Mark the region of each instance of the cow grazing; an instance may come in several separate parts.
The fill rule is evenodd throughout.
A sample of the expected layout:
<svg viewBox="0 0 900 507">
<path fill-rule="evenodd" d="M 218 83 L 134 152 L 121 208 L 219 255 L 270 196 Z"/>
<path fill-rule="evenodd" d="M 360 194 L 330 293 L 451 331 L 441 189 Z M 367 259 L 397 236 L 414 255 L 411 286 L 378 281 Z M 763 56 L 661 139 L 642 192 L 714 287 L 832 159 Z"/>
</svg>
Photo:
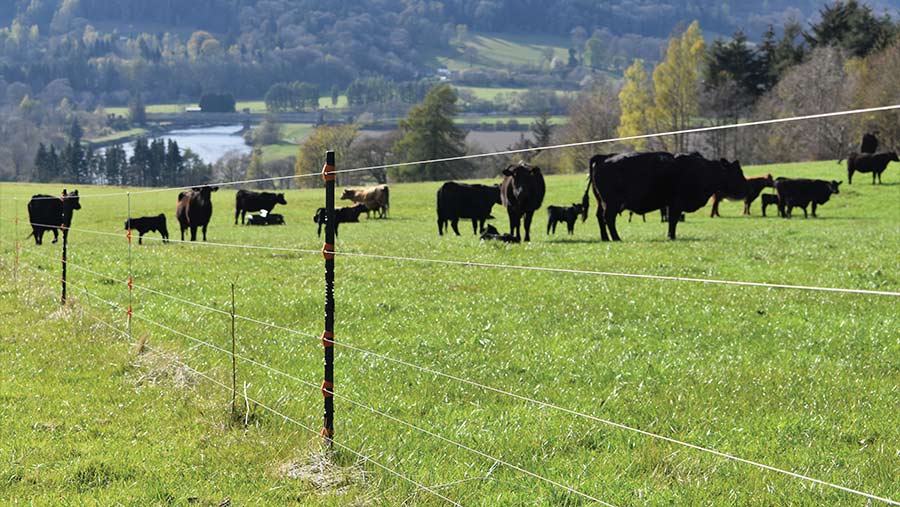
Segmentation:
<svg viewBox="0 0 900 507">
<path fill-rule="evenodd" d="M 545 193 L 545 183 L 541 171 L 538 167 L 529 165 L 521 161 L 518 165 L 509 165 L 502 173 L 504 177 L 500 187 L 501 197 L 501 202 L 507 210 L 510 224 L 510 234 L 514 234 L 517 238 L 521 238 L 520 227 L 520 221 L 523 217 L 525 232 L 524 241 L 530 241 L 530 228 L 534 212 L 541 206 Z"/>
<path fill-rule="evenodd" d="M 456 235 L 460 235 L 458 228 L 458 219 L 471 219 L 474 234 L 485 231 L 485 220 L 492 218 L 491 209 L 496 204 L 501 204 L 500 187 L 496 185 L 492 186 L 477 184 L 467 184 L 452 182 L 445 182 L 437 192 L 437 219 L 439 235 L 444 235 L 448 221 Z"/>
<path fill-rule="evenodd" d="M 719 217 L 719 204 L 723 199 L 736 200 L 743 200 L 744 204 L 743 215 L 750 215 L 751 204 L 757 198 L 764 188 L 770 188 L 774 186 L 774 180 L 771 174 L 763 176 L 747 178 L 747 183 L 743 191 L 735 195 L 728 195 L 719 191 L 713 195 L 711 217 Z"/>
<path fill-rule="evenodd" d="M 148 232 L 160 232 L 164 243 L 168 242 L 169 237 L 166 218 L 164 214 L 158 214 L 160 215 L 127 219 L 124 223 L 124 230 L 137 230 L 139 233 L 139 244 L 142 244 L 142 237 Z"/>
<path fill-rule="evenodd" d="M 888 165 L 891 161 L 900 161 L 896 152 L 883 152 L 878 154 L 857 153 L 853 153 L 849 156 L 847 161 L 848 179 L 848 184 L 852 184 L 852 177 L 854 172 L 867 173 L 872 173 L 872 183 L 875 184 L 877 176 L 878 184 L 881 184 L 881 175 L 886 169 Z"/>
<path fill-rule="evenodd" d="M 283 193 L 261 192 L 256 192 L 245 190 L 238 190 L 236 193 L 235 216 L 235 226 L 238 221 L 238 216 L 240 216 L 242 225 L 245 223 L 245 216 L 247 212 L 255 212 L 264 210 L 269 214 L 277 204 L 287 205 L 287 204 Z"/>
<path fill-rule="evenodd" d="M 366 205 L 367 218 L 371 211 L 377 212 L 379 218 L 386 218 L 389 210 L 389 187 L 385 184 L 375 186 L 361 189 L 345 189 L 341 196 L 341 200 L 347 200 Z"/>
<path fill-rule="evenodd" d="M 663 152 L 640 152 L 613 156 L 597 155 L 591 159 L 589 183 L 583 198 L 586 214 L 588 206 L 588 190 L 592 189 L 599 204 L 597 214 L 602 240 L 620 240 L 615 225 L 616 215 L 625 209 L 641 214 L 658 209 L 667 209 L 668 215 L 680 217 L 683 212 L 692 212 L 701 208 L 716 191 L 731 195 L 738 194 L 747 184 L 738 161 L 708 160 L 698 154 L 674 155 Z M 668 238 L 675 240 L 678 220 L 668 220 Z"/>
<path fill-rule="evenodd" d="M 481 234 L 480 239 L 483 241 L 490 241 L 494 240 L 509 243 L 517 243 L 521 242 L 521 238 L 509 233 L 505 233 L 501 234 L 493 225 L 488 225 L 485 231 Z"/>
<path fill-rule="evenodd" d="M 359 222 L 359 216 L 369 208 L 364 204 L 360 204 L 350 207 L 344 207 L 335 209 L 335 235 L 337 236 L 338 232 L 338 228 L 341 223 Z M 313 218 L 314 223 L 318 224 L 318 235 L 321 236 L 322 228 L 327 222 L 327 212 L 326 208 L 318 208 Z"/>
<path fill-rule="evenodd" d="M 798 207 L 804 210 L 804 216 L 808 219 L 807 206 L 812 203 L 812 216 L 817 218 L 816 211 L 817 207 L 827 202 L 832 194 L 838 194 L 841 182 L 809 179 L 799 179 L 777 178 L 774 183 L 778 198 L 779 214 L 785 218 L 791 218 L 792 207 Z"/>
<path fill-rule="evenodd" d="M 196 233 L 198 227 L 202 227 L 203 241 L 207 241 L 207 228 L 213 211 L 211 199 L 211 192 L 217 191 L 218 187 L 203 186 L 205 187 L 194 187 L 191 191 L 179 192 L 176 211 L 176 216 L 179 222 L 181 230 L 181 241 L 184 241 L 184 234 L 186 229 L 190 228 L 190 241 L 196 241 Z"/>
<path fill-rule="evenodd" d="M 261 213 L 256 215 L 250 215 L 246 222 L 246 225 L 264 226 L 267 225 L 285 225 L 284 216 L 280 214 L 268 213 L 265 214 Z"/>
<path fill-rule="evenodd" d="M 27 206 L 32 232 L 29 237 L 34 236 L 36 245 L 41 245 L 43 241 L 43 236 L 46 231 L 52 231 L 54 238 L 52 243 L 58 243 L 58 229 L 70 227 L 74 210 L 81 209 L 79 196 L 77 189 L 70 194 L 64 189 L 60 197 L 41 194 L 33 195 Z"/>
<path fill-rule="evenodd" d="M 767 217 L 766 210 L 769 205 L 775 205 L 777 209 L 779 206 L 779 202 L 777 194 L 762 194 L 761 198 L 762 216 Z"/>
<path fill-rule="evenodd" d="M 566 223 L 568 234 L 574 234 L 574 227 L 579 215 L 582 215 L 582 204 L 576 203 L 569 207 L 551 206 L 547 207 L 548 217 L 547 234 L 555 233 L 557 223 L 562 222 Z"/>
</svg>

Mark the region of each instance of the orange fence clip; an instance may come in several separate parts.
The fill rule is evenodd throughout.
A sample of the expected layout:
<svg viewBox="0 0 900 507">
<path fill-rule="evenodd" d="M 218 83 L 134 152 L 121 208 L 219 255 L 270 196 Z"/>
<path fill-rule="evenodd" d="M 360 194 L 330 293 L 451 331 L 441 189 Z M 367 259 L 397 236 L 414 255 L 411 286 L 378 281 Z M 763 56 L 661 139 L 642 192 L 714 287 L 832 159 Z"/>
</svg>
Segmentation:
<svg viewBox="0 0 900 507">
<path fill-rule="evenodd" d="M 323 256 L 326 260 L 330 260 L 334 259 L 334 253 L 335 245 L 326 243 L 323 245 L 322 252 Z"/>
<path fill-rule="evenodd" d="M 128 277 L 127 286 L 129 290 L 129 291 L 133 290 L 133 280 L 131 276 Z"/>
<path fill-rule="evenodd" d="M 321 338 L 323 347 L 333 347 L 334 343 L 333 339 L 334 337 L 334 333 L 330 331 L 323 331 Z"/>
<path fill-rule="evenodd" d="M 327 428 L 323 428 L 321 431 L 320 435 L 324 438 L 331 439 L 333 439 L 334 435 L 334 431 Z"/>
<path fill-rule="evenodd" d="M 321 389 L 324 398 L 329 398 L 333 397 L 333 392 L 334 386 L 333 382 L 323 381 Z"/>
<path fill-rule="evenodd" d="M 132 237 L 131 229 L 128 229 L 126 233 L 126 237 L 129 244 L 131 243 Z"/>
<path fill-rule="evenodd" d="M 324 164 L 321 174 L 324 181 L 333 181 L 337 178 L 333 172 L 335 171 L 335 165 Z"/>
</svg>

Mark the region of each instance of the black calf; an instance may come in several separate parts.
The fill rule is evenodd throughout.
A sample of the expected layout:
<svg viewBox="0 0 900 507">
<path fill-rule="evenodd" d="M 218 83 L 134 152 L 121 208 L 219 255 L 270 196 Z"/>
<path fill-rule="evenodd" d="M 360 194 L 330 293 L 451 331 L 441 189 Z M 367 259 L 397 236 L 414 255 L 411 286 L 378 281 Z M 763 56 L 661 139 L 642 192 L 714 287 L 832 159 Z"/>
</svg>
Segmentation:
<svg viewBox="0 0 900 507">
<path fill-rule="evenodd" d="M 570 235 L 574 233 L 574 227 L 579 215 L 583 213 L 584 209 L 583 205 L 578 203 L 573 203 L 571 207 L 547 206 L 548 217 L 547 234 L 555 233 L 557 223 L 564 222 L 567 224 L 567 230 Z"/>
<path fill-rule="evenodd" d="M 507 243 L 518 243 L 522 240 L 515 235 L 507 233 L 501 234 L 499 232 L 493 225 L 488 225 L 480 237 L 484 241 L 496 240 Z"/>
<path fill-rule="evenodd" d="M 133 218 L 125 221 L 124 226 L 125 230 L 137 230 L 139 233 L 139 244 L 142 244 L 142 236 L 148 232 L 159 232 L 163 238 L 163 242 L 168 242 L 169 236 L 167 227 L 165 214 L 160 214 L 156 216 Z"/>
</svg>

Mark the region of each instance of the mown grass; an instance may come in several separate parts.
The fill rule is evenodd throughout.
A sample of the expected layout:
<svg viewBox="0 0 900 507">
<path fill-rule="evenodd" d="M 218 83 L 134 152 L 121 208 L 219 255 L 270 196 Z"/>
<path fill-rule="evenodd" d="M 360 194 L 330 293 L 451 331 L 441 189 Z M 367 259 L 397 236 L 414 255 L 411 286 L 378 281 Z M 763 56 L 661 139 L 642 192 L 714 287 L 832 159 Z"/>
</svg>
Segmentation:
<svg viewBox="0 0 900 507">
<path fill-rule="evenodd" d="M 900 497 L 897 469 L 900 458 L 898 302 L 897 298 L 496 269 L 338 256 L 336 292 L 336 341 L 632 426 L 890 498 Z M 123 313 L 78 291 L 127 305 L 126 287 L 74 269 L 76 265 L 124 280 L 129 270 L 125 238 L 72 231 L 70 241 L 71 312 L 57 315 L 58 248 L 24 243 L 18 298 L 9 276 L 12 202 L 2 201 L 1 250 L 4 380 L 0 497 L 47 503 L 63 498 L 76 503 L 154 503 L 200 497 L 207 502 L 332 505 L 353 503 L 439 505 L 443 502 L 371 465 L 364 465 L 366 481 L 352 483 L 347 493 L 312 494 L 310 484 L 278 473 L 286 462 L 314 458 L 312 435 L 256 409 L 250 430 L 228 425 L 227 392 L 205 381 L 136 386 L 134 379 L 153 369 L 135 362 L 129 346 L 79 316 L 86 310 L 123 325 Z M 364 406 L 337 399 L 337 440 L 429 486 L 465 505 L 591 505 L 576 496 L 374 414 L 371 407 L 617 505 L 867 505 L 867 500 L 464 385 L 340 346 L 336 349 L 336 392 Z M 546 215 L 539 211 L 530 245 L 481 244 L 461 222 L 462 237 L 436 235 L 433 183 L 392 185 L 391 218 L 341 226 L 338 251 L 508 264 L 886 290 L 900 290 L 898 172 L 894 165 L 880 187 L 858 181 L 820 209 L 818 219 L 760 217 L 740 217 L 740 203 L 722 205 L 723 218 L 709 219 L 707 208 L 689 216 L 673 243 L 657 218 L 621 224 L 622 243 L 601 244 L 593 217 L 571 236 L 545 236 Z M 232 281 L 237 285 L 237 313 L 315 335 L 322 329 L 322 259 L 317 255 L 146 241 L 132 248 L 135 283 L 227 311 Z M 238 353 L 302 379 L 308 386 L 239 361 L 238 378 L 250 394 L 316 430 L 321 423 L 321 346 L 318 339 L 238 322 Z M 209 241 L 317 250 L 322 245 L 310 218 L 323 201 L 322 190 L 288 191 L 284 226 L 260 229 L 233 225 L 233 191 L 224 188 L 215 195 Z M 230 347 L 229 318 L 137 290 L 134 313 L 221 347 Z M 222 382 L 230 383 L 229 356 L 135 319 L 134 332 Z M 119 234 L 127 203 L 123 197 L 85 197 L 73 223 L 74 228 Z M 747 168 L 747 172 L 842 179 L 842 167 L 827 162 Z M 132 195 L 133 215 L 166 213 L 175 239 L 174 192 Z M 550 176 L 545 205 L 577 202 L 584 189 L 584 176 Z M 3 196 L 59 191 L 58 186 L 3 185 Z M 339 464 L 353 467 L 355 456 L 338 450 Z M 111 189 L 82 188 L 81 194 L 104 193 Z M 499 206 L 495 226 L 507 227 Z"/>
</svg>

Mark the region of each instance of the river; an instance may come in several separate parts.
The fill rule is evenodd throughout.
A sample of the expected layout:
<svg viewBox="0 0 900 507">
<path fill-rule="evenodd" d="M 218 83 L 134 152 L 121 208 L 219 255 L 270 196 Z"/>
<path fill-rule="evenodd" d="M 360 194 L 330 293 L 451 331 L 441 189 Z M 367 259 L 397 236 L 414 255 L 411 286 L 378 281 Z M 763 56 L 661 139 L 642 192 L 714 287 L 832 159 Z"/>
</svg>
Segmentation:
<svg viewBox="0 0 900 507">
<path fill-rule="evenodd" d="M 213 163 L 230 151 L 245 154 L 251 153 L 251 147 L 245 144 L 244 140 L 239 133 L 243 130 L 241 125 L 230 125 L 228 126 L 210 127 L 170 131 L 162 136 L 151 138 L 151 140 L 156 139 L 172 140 L 176 142 L 181 150 L 189 149 L 198 155 L 204 162 Z M 134 143 L 129 143 L 123 146 L 129 158 L 133 153 Z"/>
</svg>

